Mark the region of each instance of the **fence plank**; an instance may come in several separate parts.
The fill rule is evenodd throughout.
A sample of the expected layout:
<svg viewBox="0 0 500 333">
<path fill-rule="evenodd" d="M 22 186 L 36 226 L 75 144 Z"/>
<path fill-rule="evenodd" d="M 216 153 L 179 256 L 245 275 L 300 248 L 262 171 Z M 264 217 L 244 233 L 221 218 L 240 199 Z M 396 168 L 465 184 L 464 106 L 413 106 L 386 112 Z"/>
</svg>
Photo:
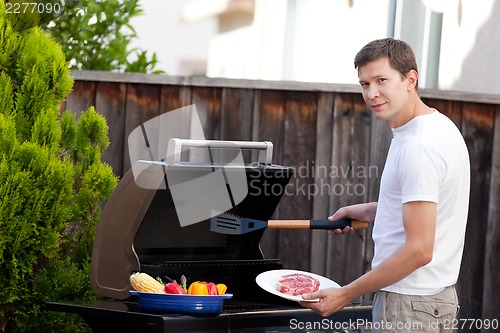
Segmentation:
<svg viewBox="0 0 500 333">
<path fill-rule="evenodd" d="M 313 173 L 315 188 L 322 189 L 331 184 L 329 172 L 331 165 L 331 151 L 333 136 L 333 111 L 336 94 L 332 93 L 319 93 L 316 128 L 316 137 L 315 164 L 313 170 L 318 171 Z M 322 275 L 326 275 L 326 261 L 327 239 L 328 235 L 325 231 L 315 230 L 311 232 L 311 261 L 310 268 L 312 272 Z M 325 218 L 331 214 L 329 203 L 330 201 L 330 191 L 321 195 L 316 195 L 313 199 L 313 218 L 318 219 Z"/>
<path fill-rule="evenodd" d="M 96 97 L 96 82 L 75 81 L 73 87 L 71 94 L 67 96 L 65 105 L 64 106 L 66 110 L 70 111 L 75 114 L 78 119 L 81 112 L 88 110 L 89 107 L 95 105 Z"/>
<path fill-rule="evenodd" d="M 252 122 L 253 116 L 254 91 L 249 89 L 241 89 L 223 88 L 222 93 L 221 120 L 221 140 L 252 141 L 252 130 L 253 126 Z M 241 152 L 245 162 L 252 162 L 256 161 L 257 152 L 254 153 L 250 151 L 246 150 Z"/>
<path fill-rule="evenodd" d="M 253 129 L 252 140 L 261 141 L 271 141 L 274 145 L 273 163 L 278 164 L 283 164 L 284 140 L 284 132 L 286 93 L 283 91 L 261 90 L 256 92 L 255 103 L 254 118 L 253 122 L 257 125 Z"/>
<path fill-rule="evenodd" d="M 368 185 L 368 201 L 370 202 L 379 200 L 380 177 L 382 173 L 390 144 L 393 137 L 392 131 L 386 122 L 376 119 L 372 115 L 371 137 L 370 154 L 370 167 L 376 169 L 376 173 L 372 173 L 372 176 Z"/>
<path fill-rule="evenodd" d="M 274 146 L 273 155 L 273 163 L 278 164 L 283 164 L 283 155 L 285 107 L 285 103 L 286 99 L 285 92 L 281 91 L 265 90 L 257 90 L 255 96 L 253 118 L 254 125 L 252 132 L 252 139 L 255 141 L 272 141 Z M 260 243 L 265 258 L 278 258 L 278 246 L 279 230 L 265 230 Z M 274 215 L 275 219 L 280 217 L 281 203 L 276 210 Z"/>
<path fill-rule="evenodd" d="M 160 97 L 160 114 L 162 114 L 187 106 L 191 104 L 190 87 L 174 86 L 161 86 Z"/>
<path fill-rule="evenodd" d="M 191 133 L 192 115 L 190 111 L 189 105 L 191 105 L 191 87 L 173 86 L 161 86 L 160 91 L 159 112 L 162 129 L 158 137 L 158 158 L 167 158 L 168 143 L 171 138 L 177 138 L 186 139 L 191 138 Z M 181 161 L 188 160 L 189 153 L 181 154 Z M 180 109 L 186 107 L 182 113 Z"/>
<path fill-rule="evenodd" d="M 254 91 L 249 89 L 240 89 L 224 88 L 222 92 L 222 104 L 221 127 L 221 140 L 236 140 L 251 141 L 252 135 L 253 104 L 254 100 Z"/>
<path fill-rule="evenodd" d="M 125 103 L 125 107 L 126 111 L 125 116 L 125 124 L 123 146 L 124 147 L 123 154 L 123 172 L 127 172 L 131 167 L 128 140 L 130 133 L 137 127 L 141 125 L 145 122 L 159 115 L 160 95 L 160 87 L 157 85 L 133 84 L 129 84 L 127 87 L 127 95 Z"/>
<path fill-rule="evenodd" d="M 120 84 L 115 84 L 107 82 L 97 82 L 97 88 L 95 106 L 97 112 L 101 114 L 106 119 L 109 130 L 110 147 L 102 154 L 102 161 L 108 163 L 112 167 L 115 174 L 121 178 L 124 174 L 123 165 L 124 133 L 126 85 L 122 83 Z"/>
<path fill-rule="evenodd" d="M 481 318 L 482 314 L 482 302 L 485 256 L 484 258 L 486 238 L 485 233 L 488 226 L 488 210 L 491 163 L 491 156 L 493 137 L 494 107 L 471 103 L 464 103 L 462 132 L 469 150 L 471 165 L 471 195 L 464 253 L 457 289 L 462 305 L 459 315 L 462 319 Z"/>
<path fill-rule="evenodd" d="M 209 140 L 219 140 L 221 133 L 220 123 L 221 113 L 221 96 L 222 90 L 221 88 L 201 87 L 193 87 L 192 92 L 192 102 L 196 107 L 204 133 L 205 138 Z"/>
<path fill-rule="evenodd" d="M 161 132 L 160 142 L 158 147 L 160 156 L 168 156 L 168 143 L 171 138 L 192 139 L 204 139 L 204 137 L 193 136 L 191 135 L 193 119 L 192 118 L 193 116 L 191 112 L 193 109 L 189 107 L 191 104 L 191 87 L 171 86 L 162 86 L 160 92 L 160 108 L 159 112 L 162 117 L 161 121 L 163 128 Z M 181 155 L 181 160 L 184 161 L 189 159 L 189 153 L 186 152 Z M 186 107 L 181 113 L 180 109 Z"/>
<path fill-rule="evenodd" d="M 312 205 L 310 189 L 315 182 L 308 173 L 311 163 L 314 163 L 316 139 L 315 135 L 316 127 L 317 93 L 310 93 L 295 94 L 291 93 L 287 94 L 285 118 L 285 134 L 283 146 L 284 150 L 283 161 L 285 165 L 294 166 L 296 173 L 292 180 L 292 187 L 293 194 L 285 195 L 281 201 L 281 215 L 287 219 L 310 219 L 312 215 Z M 282 229 L 279 234 L 279 256 L 285 267 L 306 270 L 310 270 L 310 230 L 288 230 Z"/>
</svg>

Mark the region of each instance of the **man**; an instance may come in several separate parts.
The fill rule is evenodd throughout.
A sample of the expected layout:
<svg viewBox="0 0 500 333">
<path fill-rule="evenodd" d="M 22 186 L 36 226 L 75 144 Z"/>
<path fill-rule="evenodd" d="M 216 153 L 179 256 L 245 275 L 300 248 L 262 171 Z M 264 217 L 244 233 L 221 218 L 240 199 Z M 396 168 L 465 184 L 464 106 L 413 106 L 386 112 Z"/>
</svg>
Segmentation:
<svg viewBox="0 0 500 333">
<path fill-rule="evenodd" d="M 301 302 L 302 306 L 310 308 L 325 316 L 341 309 L 355 298 L 370 292 L 375 292 L 373 308 L 373 327 L 375 332 L 451 332 L 452 324 L 459 307 L 454 285 L 458 277 L 463 251 L 469 199 L 470 175 L 469 156 L 463 137 L 457 128 L 446 116 L 424 104 L 418 94 L 418 72 L 414 54 L 410 46 L 402 41 L 389 38 L 373 41 L 362 48 L 356 56 L 354 63 L 357 70 L 364 100 L 376 118 L 385 121 L 392 128 L 393 136 L 382 176 L 378 202 L 343 207 L 330 217 L 331 221 L 347 217 L 374 222 L 373 235 L 375 251 L 371 270 L 354 281 L 340 288 L 332 288 L 304 295 L 304 299 L 320 298 L 319 303 Z M 342 233 L 352 233 L 353 228 L 345 228 Z"/>
</svg>

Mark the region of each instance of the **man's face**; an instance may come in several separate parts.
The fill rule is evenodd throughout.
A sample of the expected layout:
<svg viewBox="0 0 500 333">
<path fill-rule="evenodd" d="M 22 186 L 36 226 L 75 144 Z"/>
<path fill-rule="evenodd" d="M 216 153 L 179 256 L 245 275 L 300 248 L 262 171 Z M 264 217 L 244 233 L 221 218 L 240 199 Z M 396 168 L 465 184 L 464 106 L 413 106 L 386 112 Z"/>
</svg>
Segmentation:
<svg viewBox="0 0 500 333">
<path fill-rule="evenodd" d="M 391 67 L 387 58 L 381 58 L 358 68 L 358 75 L 360 84 L 362 87 L 362 94 L 366 103 L 377 119 L 384 120 L 392 127 L 398 127 L 408 121 L 406 111 L 409 97 L 410 85 L 408 78 L 403 78 L 400 72 Z"/>
</svg>

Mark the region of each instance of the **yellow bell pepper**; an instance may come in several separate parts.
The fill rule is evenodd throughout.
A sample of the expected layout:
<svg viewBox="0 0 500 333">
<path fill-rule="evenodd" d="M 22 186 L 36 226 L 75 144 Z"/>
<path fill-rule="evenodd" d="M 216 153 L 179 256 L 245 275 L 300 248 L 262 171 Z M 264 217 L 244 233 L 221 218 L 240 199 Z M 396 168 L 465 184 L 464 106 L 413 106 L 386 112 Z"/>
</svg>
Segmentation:
<svg viewBox="0 0 500 333">
<path fill-rule="evenodd" d="M 216 285 L 218 293 L 218 295 L 224 295 L 226 292 L 227 288 L 228 287 L 224 284 L 221 283 Z"/>
<path fill-rule="evenodd" d="M 199 281 L 198 281 L 191 283 L 191 284 L 188 289 L 188 294 L 197 295 L 209 295 L 208 290 L 206 283 L 202 283 Z"/>
</svg>

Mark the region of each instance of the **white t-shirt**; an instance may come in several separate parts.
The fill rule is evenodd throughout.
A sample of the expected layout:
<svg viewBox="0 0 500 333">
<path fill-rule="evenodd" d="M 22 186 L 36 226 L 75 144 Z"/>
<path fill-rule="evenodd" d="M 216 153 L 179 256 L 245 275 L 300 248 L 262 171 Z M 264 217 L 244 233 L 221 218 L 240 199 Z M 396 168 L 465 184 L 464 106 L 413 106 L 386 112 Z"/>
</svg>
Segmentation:
<svg viewBox="0 0 500 333">
<path fill-rule="evenodd" d="M 470 167 L 468 151 L 461 133 L 451 120 L 434 109 L 432 114 L 418 116 L 402 126 L 393 129 L 393 137 L 382 176 L 376 216 L 373 231 L 373 238 L 375 245 L 375 253 L 371 267 L 376 267 L 398 249 L 405 242 L 405 233 L 402 218 L 402 204 L 413 201 L 428 201 L 437 203 L 437 214 L 435 240 L 432 261 L 398 282 L 382 290 L 411 295 L 432 295 L 457 282 L 463 251 L 468 210 L 470 182 Z"/>
</svg>

